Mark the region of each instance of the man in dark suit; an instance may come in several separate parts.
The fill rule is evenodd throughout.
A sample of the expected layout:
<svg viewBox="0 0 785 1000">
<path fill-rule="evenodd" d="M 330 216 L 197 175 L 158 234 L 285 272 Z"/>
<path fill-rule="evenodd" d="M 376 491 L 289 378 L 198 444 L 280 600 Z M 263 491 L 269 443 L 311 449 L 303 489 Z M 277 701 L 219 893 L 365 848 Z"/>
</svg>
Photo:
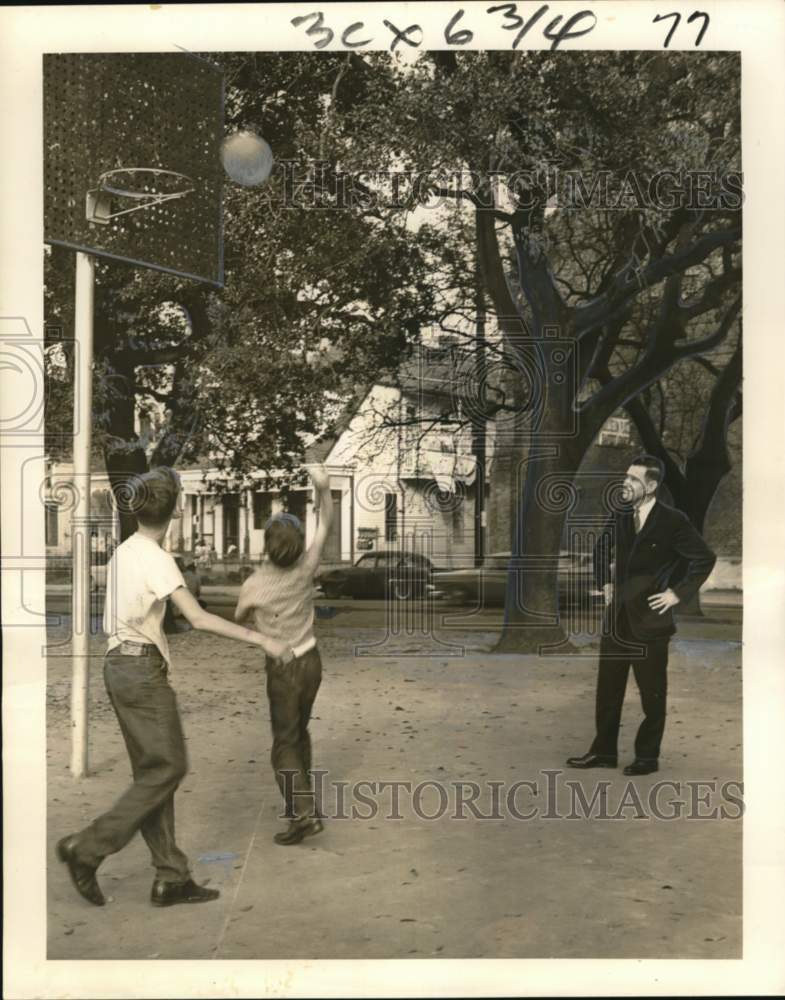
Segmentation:
<svg viewBox="0 0 785 1000">
<path fill-rule="evenodd" d="M 594 551 L 595 581 L 605 592 L 606 616 L 601 643 L 596 700 L 596 735 L 588 754 L 567 759 L 568 766 L 580 768 L 616 767 L 618 733 L 630 664 L 640 693 L 644 716 L 635 739 L 635 760 L 623 770 L 628 776 L 656 772 L 666 715 L 667 667 L 670 637 L 676 632 L 672 608 L 694 596 L 711 572 L 717 558 L 683 513 L 657 500 L 656 493 L 665 473 L 661 460 L 645 455 L 635 459 L 626 472 L 622 494 L 630 509 L 609 519 Z"/>
</svg>

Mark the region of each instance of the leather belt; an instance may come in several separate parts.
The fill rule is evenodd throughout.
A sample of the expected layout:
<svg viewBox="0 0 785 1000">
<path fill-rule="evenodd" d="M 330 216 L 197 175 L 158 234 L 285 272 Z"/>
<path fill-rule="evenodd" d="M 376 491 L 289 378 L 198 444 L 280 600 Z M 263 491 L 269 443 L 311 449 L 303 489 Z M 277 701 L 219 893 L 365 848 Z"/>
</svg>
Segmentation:
<svg viewBox="0 0 785 1000">
<path fill-rule="evenodd" d="M 141 643 L 130 640 L 124 640 L 107 651 L 107 655 L 117 654 L 121 655 L 140 656 L 144 656 L 156 654 L 160 654 L 158 647 L 154 644 Z"/>
</svg>

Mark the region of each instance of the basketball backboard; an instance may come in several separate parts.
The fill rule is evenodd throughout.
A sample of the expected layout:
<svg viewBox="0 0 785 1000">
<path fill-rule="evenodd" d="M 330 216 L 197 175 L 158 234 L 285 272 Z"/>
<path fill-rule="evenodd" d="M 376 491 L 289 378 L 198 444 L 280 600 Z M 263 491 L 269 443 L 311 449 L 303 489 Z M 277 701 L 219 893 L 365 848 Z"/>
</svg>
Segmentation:
<svg viewBox="0 0 785 1000">
<path fill-rule="evenodd" d="M 44 55 L 45 241 L 221 286 L 223 282 L 220 149 L 223 138 L 223 78 L 220 69 L 206 60 L 184 53 L 73 53 Z M 125 180 L 135 168 L 153 168 L 158 174 L 137 175 L 142 179 L 180 173 L 192 182 L 186 195 L 138 209 L 140 203 L 116 197 L 117 216 L 101 224 L 86 220 L 86 201 L 108 171 L 122 171 Z"/>
</svg>

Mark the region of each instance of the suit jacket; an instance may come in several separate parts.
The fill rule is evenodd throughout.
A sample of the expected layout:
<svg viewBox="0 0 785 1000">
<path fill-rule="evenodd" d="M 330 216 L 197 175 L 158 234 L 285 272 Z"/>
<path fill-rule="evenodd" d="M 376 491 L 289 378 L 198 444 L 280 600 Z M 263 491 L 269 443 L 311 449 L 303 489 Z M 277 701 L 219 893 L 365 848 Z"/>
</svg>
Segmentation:
<svg viewBox="0 0 785 1000">
<path fill-rule="evenodd" d="M 599 588 L 608 583 L 614 583 L 614 600 L 609 610 L 616 615 L 624 608 L 634 635 L 641 639 L 653 639 L 671 636 L 675 631 L 672 608 L 660 615 L 648 606 L 648 597 L 671 588 L 683 604 L 696 594 L 711 572 L 717 558 L 684 513 L 657 500 L 651 510 L 640 533 L 636 535 L 632 511 L 611 516 L 594 550 L 595 579 Z"/>
</svg>

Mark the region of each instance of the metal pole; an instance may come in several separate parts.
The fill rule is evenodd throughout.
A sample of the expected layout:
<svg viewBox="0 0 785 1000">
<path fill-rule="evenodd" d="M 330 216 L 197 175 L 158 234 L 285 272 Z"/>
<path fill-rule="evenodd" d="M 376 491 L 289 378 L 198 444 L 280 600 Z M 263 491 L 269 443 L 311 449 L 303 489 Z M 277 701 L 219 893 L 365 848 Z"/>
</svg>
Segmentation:
<svg viewBox="0 0 785 1000">
<path fill-rule="evenodd" d="M 351 492 L 349 512 L 350 516 L 350 564 L 354 565 L 355 555 L 355 488 L 354 471 L 350 475 L 350 490 Z M 342 553 L 340 553 L 339 557 L 342 562 Z"/>
<path fill-rule="evenodd" d="M 72 557 L 73 561 L 72 606 L 72 675 L 71 708 L 72 742 L 71 773 L 76 779 L 86 776 L 88 768 L 88 743 L 87 739 L 89 668 L 90 612 L 90 494 L 94 273 L 94 258 L 77 251 L 74 326 L 76 348 L 74 378 L 74 419 L 73 452 L 74 483 L 77 499 L 72 522 Z"/>
<path fill-rule="evenodd" d="M 481 272 L 478 264 L 476 273 L 475 294 L 476 327 L 475 338 L 475 375 L 478 388 L 477 399 L 477 410 L 472 419 L 472 446 L 476 465 L 475 484 L 474 529 L 474 563 L 476 567 L 482 566 L 485 558 L 485 521 L 486 449 L 486 418 L 484 414 L 486 386 L 485 327 L 486 314 Z"/>
<path fill-rule="evenodd" d="M 253 495 L 250 489 L 246 489 L 243 494 L 244 500 L 244 536 L 243 540 L 244 556 L 250 559 L 250 527 L 253 514 Z"/>
</svg>

